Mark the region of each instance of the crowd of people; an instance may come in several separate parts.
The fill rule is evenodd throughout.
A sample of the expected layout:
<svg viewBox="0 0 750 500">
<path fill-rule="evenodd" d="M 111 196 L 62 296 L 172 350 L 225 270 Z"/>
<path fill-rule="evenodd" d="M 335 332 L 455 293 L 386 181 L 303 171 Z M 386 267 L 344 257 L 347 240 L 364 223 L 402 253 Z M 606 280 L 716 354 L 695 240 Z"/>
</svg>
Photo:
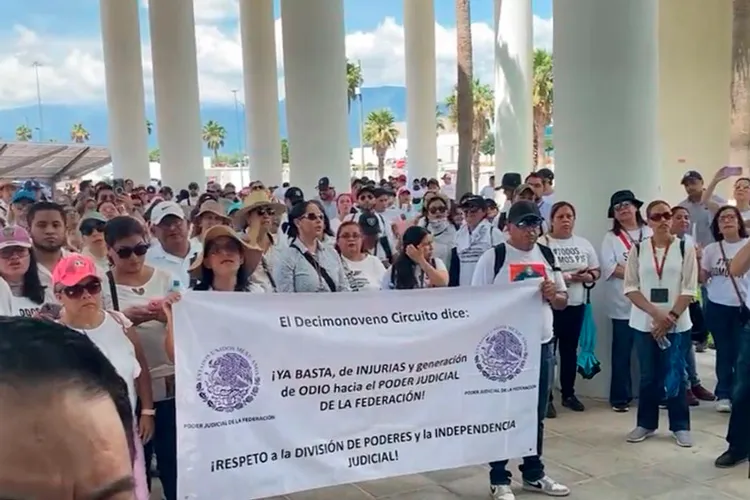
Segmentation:
<svg viewBox="0 0 750 500">
<path fill-rule="evenodd" d="M 552 392 L 559 357 L 560 405 L 571 412 L 587 410 L 575 394 L 578 349 L 590 288 L 605 287 L 605 305 L 612 327 L 610 403 L 614 412 L 628 413 L 632 401 L 631 356 L 635 348 L 640 372 L 639 401 L 635 427 L 624 439 L 636 444 L 657 433 L 660 406 L 668 411 L 669 428 L 678 447 L 691 447 L 690 407 L 712 401 L 718 412 L 729 413 L 728 450 L 716 459 L 716 467 L 730 467 L 747 460 L 750 449 L 750 340 L 748 299 L 750 178 L 734 180 L 734 206 L 712 194 L 717 184 L 737 173 L 724 167 L 706 187 L 700 173 L 690 170 L 682 180 L 688 198 L 674 207 L 660 199 L 646 204 L 629 190 L 616 191 L 603 212 L 613 223 L 601 242 L 591 242 L 576 233 L 576 206 L 555 198 L 553 172 L 544 168 L 525 177 L 507 172 L 496 186 L 494 177 L 479 193 L 457 196 L 450 178 L 408 180 L 404 175 L 376 182 L 362 177 L 339 191 L 323 176 L 311 197 L 295 186 L 267 186 L 258 180 L 238 190 L 233 184 L 193 184 L 175 194 L 169 187 L 137 186 L 131 181 L 81 182 L 76 192 L 45 193 L 40 183 L 0 181 L 0 316 L 4 316 L 0 330 L 0 409 L 11 448 L 39 421 L 28 417 L 42 401 L 51 407 L 72 404 L 59 398 L 109 398 L 111 408 L 92 406 L 89 414 L 60 419 L 56 425 L 63 432 L 74 421 L 108 418 L 122 423 L 123 436 L 103 435 L 95 424 L 82 444 L 101 433 L 101 447 L 126 443 L 132 473 L 126 473 L 116 453 L 109 457 L 113 467 L 98 476 L 82 472 L 102 455 L 87 448 L 76 455 L 79 472 L 66 472 L 63 482 L 16 466 L 12 491 L 24 497 L 53 497 L 57 487 L 86 491 L 111 484 L 142 499 L 147 499 L 154 457 L 166 499 L 177 499 L 177 462 L 174 353 L 171 307 L 186 292 L 327 293 L 496 285 L 537 279 L 544 308 L 539 389 L 537 454 L 522 459 L 521 474 L 524 489 L 552 496 L 567 496 L 571 489 L 547 475 L 542 461 L 543 421 L 558 414 Z M 694 355 L 710 341 L 715 345 L 717 386 L 713 392 L 700 383 Z M 495 500 L 514 500 L 507 460 L 490 463 L 490 493 Z M 60 457 L 59 443 L 50 441 L 23 445 L 23 453 Z M 39 390 L 33 403 L 18 405 L 4 387 Z M 0 453 L 0 470 L 17 455 Z M 64 383 L 66 390 L 48 389 Z"/>
</svg>

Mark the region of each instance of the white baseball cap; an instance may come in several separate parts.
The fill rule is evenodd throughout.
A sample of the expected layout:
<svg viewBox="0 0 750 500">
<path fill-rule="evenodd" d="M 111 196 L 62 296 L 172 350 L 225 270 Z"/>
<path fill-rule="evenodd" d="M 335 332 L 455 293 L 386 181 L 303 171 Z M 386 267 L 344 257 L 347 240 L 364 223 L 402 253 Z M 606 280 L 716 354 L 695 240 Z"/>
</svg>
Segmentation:
<svg viewBox="0 0 750 500">
<path fill-rule="evenodd" d="M 150 221 L 154 225 L 158 225 L 166 216 L 174 216 L 184 220 L 185 216 L 183 209 L 176 202 L 170 201 L 162 201 L 152 209 Z"/>
</svg>

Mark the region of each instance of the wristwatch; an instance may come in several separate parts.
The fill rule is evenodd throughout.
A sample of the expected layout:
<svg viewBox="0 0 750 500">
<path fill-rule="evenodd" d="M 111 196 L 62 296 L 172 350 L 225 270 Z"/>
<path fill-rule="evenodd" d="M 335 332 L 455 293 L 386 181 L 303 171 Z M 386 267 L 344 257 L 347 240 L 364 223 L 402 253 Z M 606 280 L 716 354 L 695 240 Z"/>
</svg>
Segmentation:
<svg viewBox="0 0 750 500">
<path fill-rule="evenodd" d="M 141 416 L 155 416 L 156 410 L 154 409 L 142 409 L 141 412 Z"/>
</svg>

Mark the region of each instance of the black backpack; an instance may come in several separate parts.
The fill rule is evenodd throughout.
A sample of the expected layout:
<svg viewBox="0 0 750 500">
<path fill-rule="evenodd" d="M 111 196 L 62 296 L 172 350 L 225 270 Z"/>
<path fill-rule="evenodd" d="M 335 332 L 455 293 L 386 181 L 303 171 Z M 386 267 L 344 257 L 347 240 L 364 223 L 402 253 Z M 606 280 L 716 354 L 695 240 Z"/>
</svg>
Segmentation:
<svg viewBox="0 0 750 500">
<path fill-rule="evenodd" d="M 494 247 L 495 254 L 494 269 L 494 274 L 496 278 L 505 263 L 507 250 L 504 242 Z M 555 263 L 555 259 L 554 254 L 550 247 L 537 243 L 537 245 L 543 256 L 554 272 L 560 271 L 560 268 Z"/>
</svg>

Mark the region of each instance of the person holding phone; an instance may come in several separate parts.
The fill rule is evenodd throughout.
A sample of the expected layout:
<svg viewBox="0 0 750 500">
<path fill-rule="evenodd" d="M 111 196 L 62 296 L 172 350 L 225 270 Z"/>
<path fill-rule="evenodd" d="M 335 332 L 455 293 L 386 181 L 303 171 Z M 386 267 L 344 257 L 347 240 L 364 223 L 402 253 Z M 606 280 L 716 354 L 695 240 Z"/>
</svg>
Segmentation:
<svg viewBox="0 0 750 500">
<path fill-rule="evenodd" d="M 685 173 L 682 178 L 681 183 L 685 190 L 687 197 L 677 205 L 684 208 L 688 211 L 691 223 L 688 232 L 693 236 L 698 247 L 703 248 L 714 241 L 710 228 L 713 210 L 708 206 L 721 206 L 726 204 L 726 200 L 713 194 L 716 183 L 728 176 L 723 167 L 717 174 L 719 178 L 712 181 L 713 186 L 710 193 L 706 194 L 708 190 L 704 184 L 704 179 L 699 172 L 692 170 Z"/>
<path fill-rule="evenodd" d="M 726 202 L 713 196 L 717 185 L 721 182 L 732 177 L 739 177 L 734 181 L 733 192 L 736 207 L 740 212 L 743 220 L 746 227 L 750 227 L 750 177 L 743 176 L 743 171 L 742 167 L 732 166 L 724 166 L 717 170 L 712 180 L 706 188 L 703 194 L 702 200 L 706 205 L 710 211 L 712 217 Z"/>
</svg>

